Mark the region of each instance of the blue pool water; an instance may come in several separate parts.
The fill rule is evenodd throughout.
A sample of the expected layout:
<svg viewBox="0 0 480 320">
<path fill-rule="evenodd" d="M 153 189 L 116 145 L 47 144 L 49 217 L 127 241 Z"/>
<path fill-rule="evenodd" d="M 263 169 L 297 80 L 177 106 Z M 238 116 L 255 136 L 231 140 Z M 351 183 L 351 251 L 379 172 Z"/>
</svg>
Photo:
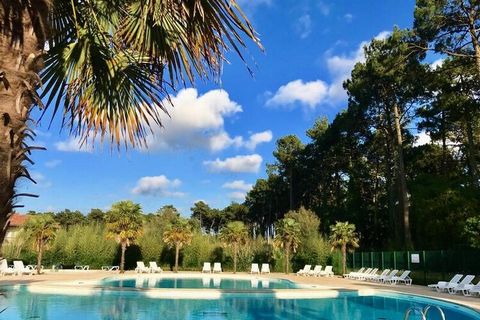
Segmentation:
<svg viewBox="0 0 480 320">
<path fill-rule="evenodd" d="M 317 299 L 283 299 L 265 298 L 253 293 L 247 297 L 224 298 L 213 300 L 198 300 L 150 299 L 137 292 L 105 292 L 101 294 L 86 296 L 68 296 L 45 294 L 32 294 L 21 290 L 7 292 L 6 297 L 0 297 L 0 319 L 14 320 L 19 319 L 66 319 L 70 320 L 97 319 L 109 320 L 118 319 L 184 319 L 188 320 L 205 319 L 272 320 L 280 319 L 353 320 L 403 320 L 406 309 L 413 306 L 423 307 L 430 302 L 412 297 L 398 295 L 376 296 L 358 296 L 350 294 L 342 294 L 339 298 Z M 447 306 L 438 301 L 445 314 L 447 320 L 476 320 L 480 319 L 476 313 L 468 309 L 451 304 Z M 433 311 L 429 320 L 440 320 L 439 316 Z M 409 319 L 421 319 L 418 314 Z"/>
<path fill-rule="evenodd" d="M 198 278 L 171 278 L 137 277 L 136 278 L 120 279 L 114 279 L 108 278 L 102 281 L 102 285 L 108 287 L 139 288 L 182 288 L 197 289 L 201 288 L 214 289 L 230 289 L 241 290 L 264 289 L 293 289 L 298 287 L 292 282 L 287 280 L 273 279 L 253 279 L 249 280 L 220 278 L 217 277 L 213 278 L 206 277 Z"/>
</svg>

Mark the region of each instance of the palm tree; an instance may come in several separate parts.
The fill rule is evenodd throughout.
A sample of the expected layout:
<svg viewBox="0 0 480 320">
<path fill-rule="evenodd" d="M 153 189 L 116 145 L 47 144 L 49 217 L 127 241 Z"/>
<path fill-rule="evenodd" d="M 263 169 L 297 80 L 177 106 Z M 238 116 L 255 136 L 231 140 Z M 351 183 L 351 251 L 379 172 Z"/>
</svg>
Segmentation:
<svg viewBox="0 0 480 320">
<path fill-rule="evenodd" d="M 300 226 L 297 221 L 291 218 L 284 218 L 276 222 L 276 235 L 274 239 L 274 244 L 277 248 L 281 248 L 285 250 L 285 267 L 284 269 L 286 274 L 289 274 L 290 254 L 293 250 L 294 253 L 298 247 L 300 243 L 299 234 L 300 236 Z"/>
<path fill-rule="evenodd" d="M 175 248 L 175 265 L 174 272 L 178 272 L 178 268 L 179 256 L 180 250 L 185 246 L 190 244 L 192 240 L 193 234 L 187 220 L 182 218 L 178 218 L 176 222 L 168 226 L 166 230 L 163 234 L 163 241 L 171 248 Z"/>
<path fill-rule="evenodd" d="M 331 233 L 330 237 L 330 241 L 332 246 L 332 251 L 337 248 L 341 248 L 342 258 L 342 274 L 346 274 L 346 258 L 347 250 L 351 251 L 355 248 L 359 247 L 359 241 L 356 231 L 355 233 L 356 228 L 354 224 L 351 224 L 347 222 L 339 222 L 337 221 L 335 225 L 331 225 L 330 228 Z"/>
<path fill-rule="evenodd" d="M 125 250 L 139 238 L 143 231 L 143 223 L 141 206 L 130 201 L 121 201 L 113 204 L 111 210 L 105 215 L 107 235 L 107 238 L 116 240 L 120 244 L 121 248 L 120 273 L 124 273 L 125 257 Z"/>
<path fill-rule="evenodd" d="M 185 1 L 163 0 L 39 0 L 35 1 L 9 0 L 0 2 L 1 29 L 0 34 L 0 245 L 4 239 L 8 217 L 16 206 L 17 197 L 35 195 L 15 194 L 15 185 L 18 179 L 24 177 L 34 182 L 23 162 L 31 162 L 30 153 L 33 149 L 42 149 L 27 145 L 27 140 L 35 137 L 30 116 L 36 105 L 53 118 L 60 114 L 62 126 L 84 143 L 93 143 L 95 138 L 106 139 L 118 147 L 144 145 L 146 135 L 154 125 L 161 125 L 160 115 L 167 110 L 169 103 L 167 92 L 189 82 L 194 83 L 195 78 L 220 78 L 225 52 L 232 48 L 243 60 L 242 49 L 246 47 L 245 39 L 251 39 L 261 48 L 259 41 L 253 28 L 242 12 L 235 0 L 199 0 Z M 36 92 L 43 83 L 41 96 Z"/>
<path fill-rule="evenodd" d="M 246 243 L 248 238 L 248 234 L 247 229 L 244 223 L 240 221 L 234 221 L 229 223 L 221 229 L 219 237 L 222 242 L 223 242 L 224 246 L 232 246 L 233 251 L 234 273 L 236 273 L 237 265 L 237 259 L 239 246 Z"/>
<path fill-rule="evenodd" d="M 44 251 L 48 246 L 51 241 L 55 238 L 56 232 L 60 227 L 58 223 L 54 219 L 52 215 L 46 214 L 31 216 L 27 221 L 23 228 L 26 234 L 29 239 L 33 240 L 33 247 L 37 254 L 37 265 L 36 269 L 38 274 L 40 274 L 43 255 Z"/>
</svg>

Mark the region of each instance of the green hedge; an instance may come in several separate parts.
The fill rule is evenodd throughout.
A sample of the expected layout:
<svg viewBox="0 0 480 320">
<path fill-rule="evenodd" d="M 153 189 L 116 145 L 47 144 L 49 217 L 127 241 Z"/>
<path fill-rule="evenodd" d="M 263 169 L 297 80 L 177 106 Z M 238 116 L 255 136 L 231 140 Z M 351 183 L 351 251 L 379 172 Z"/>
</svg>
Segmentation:
<svg viewBox="0 0 480 320">
<path fill-rule="evenodd" d="M 77 264 L 88 265 L 94 270 L 104 265 L 119 265 L 119 245 L 113 240 L 106 240 L 104 226 L 100 224 L 83 225 L 71 226 L 68 230 L 60 229 L 44 255 L 43 265 L 49 267 L 54 264 L 62 264 L 66 267 L 72 267 Z M 233 259 L 231 249 L 223 246 L 216 236 L 206 235 L 196 232 L 193 237 L 192 243 L 181 250 L 180 264 L 183 270 L 201 270 L 204 262 L 221 262 L 224 271 L 233 271 Z M 173 251 L 165 246 L 162 239 L 163 229 L 154 223 L 145 227 L 144 233 L 135 244 L 126 249 L 126 269 L 134 269 L 137 260 L 150 261 L 155 261 L 166 270 L 171 269 L 174 263 L 174 256 Z M 252 263 L 269 263 L 272 271 L 284 272 L 284 256 L 282 251 L 273 248 L 272 241 L 268 242 L 264 238 L 249 239 L 246 245 L 241 247 L 238 258 L 238 271 L 249 271 Z M 322 264 L 331 263 L 332 260 L 329 245 L 319 236 L 304 239 L 291 261 L 290 273 L 295 271 L 307 264 Z M 24 242 L 21 233 L 13 242 L 3 245 L 3 256 L 10 260 L 22 260 L 28 264 L 36 264 L 36 254 L 31 243 Z"/>
</svg>

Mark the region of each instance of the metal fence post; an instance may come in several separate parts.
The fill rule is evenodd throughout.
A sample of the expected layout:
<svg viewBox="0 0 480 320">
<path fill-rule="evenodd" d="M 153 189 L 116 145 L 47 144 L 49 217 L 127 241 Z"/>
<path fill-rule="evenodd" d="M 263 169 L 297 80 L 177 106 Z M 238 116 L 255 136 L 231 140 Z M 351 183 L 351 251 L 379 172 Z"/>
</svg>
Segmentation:
<svg viewBox="0 0 480 320">
<path fill-rule="evenodd" d="M 423 267 L 424 271 L 424 283 L 427 283 L 427 276 L 426 259 L 426 253 L 424 249 L 422 252 Z"/>
<path fill-rule="evenodd" d="M 361 267 L 364 267 L 364 262 L 363 253 L 364 252 L 360 253 L 361 259 Z"/>
<path fill-rule="evenodd" d="M 397 269 L 396 262 L 396 251 L 393 251 L 393 259 L 394 269 L 396 270 Z"/>
<path fill-rule="evenodd" d="M 407 270 L 411 270 L 410 254 L 410 251 L 407 251 Z"/>
<path fill-rule="evenodd" d="M 386 269 L 385 268 L 384 261 L 384 253 L 382 250 L 381 255 L 381 262 L 382 270 Z"/>
</svg>

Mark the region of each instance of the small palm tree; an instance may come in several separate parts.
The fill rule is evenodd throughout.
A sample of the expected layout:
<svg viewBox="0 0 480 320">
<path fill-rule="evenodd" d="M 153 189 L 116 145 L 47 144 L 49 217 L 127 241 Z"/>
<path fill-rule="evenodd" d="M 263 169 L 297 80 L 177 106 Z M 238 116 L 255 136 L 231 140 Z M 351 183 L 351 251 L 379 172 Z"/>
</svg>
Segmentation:
<svg viewBox="0 0 480 320">
<path fill-rule="evenodd" d="M 23 227 L 29 239 L 33 240 L 33 247 L 37 254 L 37 274 L 40 274 L 43 254 L 49 243 L 55 238 L 56 232 L 60 227 L 58 223 L 54 219 L 51 215 L 46 214 L 42 215 L 31 216 Z"/>
<path fill-rule="evenodd" d="M 298 247 L 300 243 L 299 234 L 300 236 L 300 226 L 297 221 L 291 218 L 283 218 L 276 223 L 276 235 L 274 241 L 274 247 L 285 249 L 285 267 L 284 269 L 286 274 L 289 274 L 290 254 L 293 250 L 294 253 Z"/>
<path fill-rule="evenodd" d="M 116 240 L 120 244 L 121 248 L 120 273 L 124 273 L 125 257 L 125 252 L 128 246 L 135 242 L 142 233 L 143 229 L 143 223 L 141 206 L 130 201 L 121 201 L 112 205 L 111 210 L 105 215 L 107 235 L 107 238 Z"/>
<path fill-rule="evenodd" d="M 178 268 L 179 256 L 180 250 L 185 246 L 190 244 L 192 240 L 193 234 L 191 230 L 191 226 L 189 225 L 187 220 L 182 218 L 178 218 L 174 224 L 169 225 L 163 235 L 163 241 L 171 248 L 175 248 L 175 265 L 174 272 L 178 272 Z"/>
<path fill-rule="evenodd" d="M 247 229 L 244 223 L 240 221 L 234 221 L 229 223 L 221 229 L 219 237 L 222 242 L 223 242 L 224 246 L 232 246 L 233 251 L 234 273 L 236 273 L 237 265 L 237 261 L 239 246 L 246 243 L 248 238 L 248 234 Z"/>
<path fill-rule="evenodd" d="M 337 221 L 335 225 L 330 226 L 331 233 L 330 237 L 330 241 L 332 246 L 332 250 L 339 248 L 341 249 L 342 257 L 342 273 L 345 274 L 346 272 L 346 256 L 347 250 L 351 251 L 355 248 L 359 247 L 359 241 L 357 233 L 355 232 L 356 228 L 354 224 L 351 224 L 347 222 L 339 222 Z"/>
</svg>

